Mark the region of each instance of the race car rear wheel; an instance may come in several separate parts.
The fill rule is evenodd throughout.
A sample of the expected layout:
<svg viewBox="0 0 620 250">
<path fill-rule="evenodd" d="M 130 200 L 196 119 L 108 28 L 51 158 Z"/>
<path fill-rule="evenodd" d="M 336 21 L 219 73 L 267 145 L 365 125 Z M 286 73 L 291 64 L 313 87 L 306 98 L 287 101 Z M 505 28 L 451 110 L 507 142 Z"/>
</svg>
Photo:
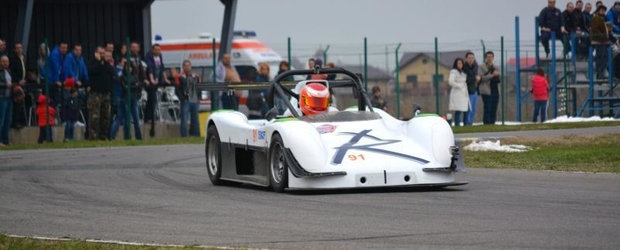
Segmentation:
<svg viewBox="0 0 620 250">
<path fill-rule="evenodd" d="M 274 134 L 271 141 L 270 151 L 269 158 L 269 163 L 270 181 L 272 189 L 277 192 L 283 192 L 288 185 L 288 167 L 285 159 L 284 150 L 284 145 L 281 138 L 278 134 Z"/>
<path fill-rule="evenodd" d="M 207 136 L 205 146 L 206 162 L 209 178 L 213 185 L 220 185 L 224 183 L 220 179 L 222 170 L 221 155 L 221 145 L 218 132 L 216 127 L 212 125 L 208 128 L 207 132 Z"/>
</svg>

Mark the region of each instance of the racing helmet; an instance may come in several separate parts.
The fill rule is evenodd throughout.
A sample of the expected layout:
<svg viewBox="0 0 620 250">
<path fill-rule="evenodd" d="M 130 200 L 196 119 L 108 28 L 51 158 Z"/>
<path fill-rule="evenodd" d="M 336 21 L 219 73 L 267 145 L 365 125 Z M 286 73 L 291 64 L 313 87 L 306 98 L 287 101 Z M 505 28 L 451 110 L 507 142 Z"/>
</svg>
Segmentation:
<svg viewBox="0 0 620 250">
<path fill-rule="evenodd" d="M 300 109 L 304 115 L 314 115 L 323 112 L 327 111 L 329 107 L 329 102 L 330 94 L 328 89 L 325 85 L 318 83 L 309 83 L 302 88 L 300 92 Z"/>
</svg>

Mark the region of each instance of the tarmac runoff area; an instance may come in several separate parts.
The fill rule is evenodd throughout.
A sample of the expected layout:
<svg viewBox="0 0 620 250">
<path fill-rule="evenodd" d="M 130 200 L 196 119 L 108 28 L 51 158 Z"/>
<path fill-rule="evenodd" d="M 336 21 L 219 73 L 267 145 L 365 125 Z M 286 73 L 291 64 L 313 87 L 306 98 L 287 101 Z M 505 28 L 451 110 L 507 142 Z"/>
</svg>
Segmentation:
<svg viewBox="0 0 620 250">
<path fill-rule="evenodd" d="M 439 190 L 410 188 L 338 191 L 334 192 L 304 192 L 280 194 L 251 186 L 212 186 L 208 180 L 202 145 L 178 145 L 174 146 L 157 146 L 0 152 L 0 232 L 11 235 L 37 236 L 162 244 L 266 248 L 319 248 L 370 249 L 455 248 L 478 249 L 527 248 L 591 248 L 620 249 L 620 175 L 538 171 L 471 169 L 459 175 L 458 180 L 469 181 L 469 185 Z"/>
</svg>

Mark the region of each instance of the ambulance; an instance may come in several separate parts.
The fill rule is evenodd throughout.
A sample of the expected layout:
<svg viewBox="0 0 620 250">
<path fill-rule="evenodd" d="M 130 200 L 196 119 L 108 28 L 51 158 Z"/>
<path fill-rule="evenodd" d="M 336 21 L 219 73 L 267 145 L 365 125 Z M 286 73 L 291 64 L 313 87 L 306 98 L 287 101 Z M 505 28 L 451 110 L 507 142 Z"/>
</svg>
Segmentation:
<svg viewBox="0 0 620 250">
<path fill-rule="evenodd" d="M 162 53 L 164 64 L 168 69 L 175 68 L 180 71 L 184 60 L 192 61 L 193 71 L 199 74 L 203 82 L 212 82 L 213 62 L 213 41 L 214 37 L 209 33 L 200 33 L 198 38 L 186 39 L 173 39 L 165 40 L 157 37 L 154 42 L 161 45 Z M 283 59 L 279 54 L 258 40 L 254 31 L 234 31 L 233 36 L 231 55 L 231 62 L 235 67 L 239 74 L 242 81 L 247 82 L 253 81 L 255 75 L 258 71 L 259 64 L 266 63 L 270 66 L 270 79 L 272 79 L 277 75 L 280 63 Z M 204 92 L 201 99 L 201 109 L 206 106 L 210 106 L 210 100 L 208 100 L 208 94 Z M 219 39 L 216 39 L 215 48 L 217 60 L 220 44 Z M 244 92 L 239 104 L 244 104 L 247 100 L 247 91 Z"/>
</svg>

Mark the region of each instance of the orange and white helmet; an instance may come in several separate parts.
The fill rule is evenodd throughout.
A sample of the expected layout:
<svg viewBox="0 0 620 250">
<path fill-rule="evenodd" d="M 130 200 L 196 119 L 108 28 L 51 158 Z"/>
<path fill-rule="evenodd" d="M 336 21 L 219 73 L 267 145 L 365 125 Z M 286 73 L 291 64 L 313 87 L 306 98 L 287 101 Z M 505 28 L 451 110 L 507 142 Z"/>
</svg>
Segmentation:
<svg viewBox="0 0 620 250">
<path fill-rule="evenodd" d="M 300 108 L 304 115 L 314 115 L 322 112 L 326 112 L 329 107 L 329 100 L 330 96 L 329 89 L 324 85 L 320 83 L 309 83 L 302 88 L 300 92 Z"/>
</svg>

